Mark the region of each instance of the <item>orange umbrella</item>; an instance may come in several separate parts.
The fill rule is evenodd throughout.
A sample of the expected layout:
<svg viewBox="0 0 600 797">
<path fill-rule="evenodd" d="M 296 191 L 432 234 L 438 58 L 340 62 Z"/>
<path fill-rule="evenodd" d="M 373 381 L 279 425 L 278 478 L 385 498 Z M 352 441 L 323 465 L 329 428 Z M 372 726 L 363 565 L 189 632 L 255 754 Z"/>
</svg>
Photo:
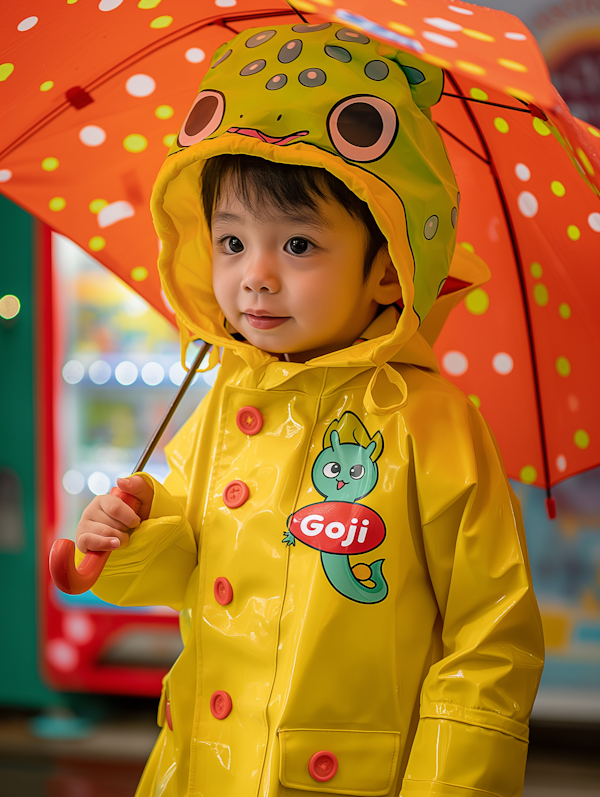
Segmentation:
<svg viewBox="0 0 600 797">
<path fill-rule="evenodd" d="M 574 119 L 551 84 L 544 61 L 529 31 L 516 18 L 501 12 L 449 0 L 347 0 L 341 10 L 330 0 L 294 0 L 295 10 L 283 0 L 138 0 L 68 0 L 62 5 L 39 0 L 35 16 L 24 17 L 21 4 L 5 7 L 0 41 L 0 91 L 3 125 L 0 135 L 0 187 L 7 196 L 86 249 L 170 319 L 174 318 L 162 296 L 155 266 L 158 247 L 148 208 L 153 179 L 186 114 L 214 50 L 243 28 L 288 23 L 296 13 L 311 22 L 331 20 L 354 27 L 445 69 L 445 95 L 434 111 L 458 179 L 462 197 L 458 244 L 473 249 L 489 264 L 493 278 L 453 312 L 435 347 L 444 373 L 479 405 L 495 432 L 510 476 L 548 488 L 562 479 L 600 464 L 599 374 L 600 329 L 595 310 L 600 289 L 600 132 Z"/>
</svg>

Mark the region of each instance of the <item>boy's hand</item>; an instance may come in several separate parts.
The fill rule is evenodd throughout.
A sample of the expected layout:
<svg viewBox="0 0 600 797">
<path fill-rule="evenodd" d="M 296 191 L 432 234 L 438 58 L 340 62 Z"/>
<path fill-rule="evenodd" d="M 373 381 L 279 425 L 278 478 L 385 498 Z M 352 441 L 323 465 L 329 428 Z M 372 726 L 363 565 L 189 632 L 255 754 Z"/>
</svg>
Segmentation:
<svg viewBox="0 0 600 797">
<path fill-rule="evenodd" d="M 127 545 L 129 541 L 129 532 L 137 527 L 141 520 L 148 519 L 153 497 L 153 488 L 140 475 L 117 480 L 117 485 L 120 490 L 136 497 L 141 504 L 138 514 L 119 498 L 110 494 L 95 497 L 85 510 L 77 527 L 76 540 L 77 546 L 81 552 L 96 551 L 110 551 Z"/>
</svg>

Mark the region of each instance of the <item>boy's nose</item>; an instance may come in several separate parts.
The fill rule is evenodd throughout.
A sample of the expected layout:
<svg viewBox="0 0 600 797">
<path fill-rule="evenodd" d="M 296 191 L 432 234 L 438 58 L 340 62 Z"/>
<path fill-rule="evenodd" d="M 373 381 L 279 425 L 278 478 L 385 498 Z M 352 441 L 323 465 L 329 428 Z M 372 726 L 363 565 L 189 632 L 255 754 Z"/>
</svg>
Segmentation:
<svg viewBox="0 0 600 797">
<path fill-rule="evenodd" d="M 242 288 L 245 290 L 260 293 L 275 293 L 279 291 L 280 287 L 279 277 L 276 265 L 268 255 L 262 255 L 255 258 L 247 264 L 242 283 Z"/>
</svg>

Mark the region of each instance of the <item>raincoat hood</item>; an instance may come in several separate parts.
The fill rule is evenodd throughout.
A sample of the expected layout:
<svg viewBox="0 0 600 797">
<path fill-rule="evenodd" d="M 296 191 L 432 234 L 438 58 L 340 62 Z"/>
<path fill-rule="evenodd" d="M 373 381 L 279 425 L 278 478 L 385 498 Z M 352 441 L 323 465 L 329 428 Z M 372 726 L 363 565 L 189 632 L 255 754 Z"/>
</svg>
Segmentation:
<svg viewBox="0 0 600 797">
<path fill-rule="evenodd" d="M 461 247 L 453 258 L 460 197 L 449 159 L 428 108 L 440 99 L 443 86 L 443 70 L 339 24 L 299 24 L 247 30 L 219 48 L 156 181 L 152 199 L 154 222 L 163 245 L 158 268 L 166 297 L 175 311 L 185 347 L 191 336 L 234 351 L 255 368 L 276 358 L 229 334 L 212 289 L 212 245 L 201 202 L 202 171 L 205 160 L 223 154 L 245 154 L 277 162 L 312 166 L 328 170 L 366 203 L 385 238 L 401 284 L 404 308 L 396 323 L 352 347 L 309 360 L 304 366 L 381 366 L 394 359 L 437 368 L 430 348 L 452 307 L 472 288 L 489 277 L 481 259 Z"/>
</svg>

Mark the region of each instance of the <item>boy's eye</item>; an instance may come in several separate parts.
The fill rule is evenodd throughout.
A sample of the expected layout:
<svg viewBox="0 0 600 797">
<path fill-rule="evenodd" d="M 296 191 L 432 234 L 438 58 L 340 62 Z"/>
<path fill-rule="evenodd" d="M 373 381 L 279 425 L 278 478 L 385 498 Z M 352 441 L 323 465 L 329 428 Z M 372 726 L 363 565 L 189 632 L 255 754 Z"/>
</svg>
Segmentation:
<svg viewBox="0 0 600 797">
<path fill-rule="evenodd" d="M 301 255 L 307 253 L 313 245 L 306 239 L 298 237 L 294 237 L 287 242 L 284 248 L 286 252 L 296 255 Z"/>
<path fill-rule="evenodd" d="M 323 474 L 328 478 L 335 478 L 340 474 L 341 468 L 340 464 L 336 462 L 332 462 L 324 466 L 323 470 Z"/>
<path fill-rule="evenodd" d="M 239 253 L 244 250 L 244 246 L 241 240 L 235 237 L 228 237 L 224 242 L 225 248 L 227 252 L 234 253 Z"/>
</svg>

